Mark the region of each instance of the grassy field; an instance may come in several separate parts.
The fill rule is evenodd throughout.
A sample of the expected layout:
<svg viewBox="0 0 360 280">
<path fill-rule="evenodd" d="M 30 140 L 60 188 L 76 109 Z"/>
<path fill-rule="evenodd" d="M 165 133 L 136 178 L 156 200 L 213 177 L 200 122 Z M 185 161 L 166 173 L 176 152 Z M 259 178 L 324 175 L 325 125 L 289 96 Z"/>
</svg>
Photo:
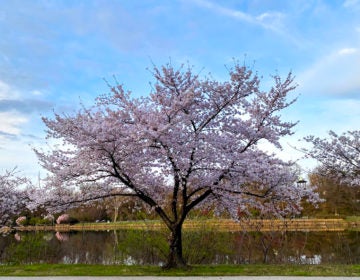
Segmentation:
<svg viewBox="0 0 360 280">
<path fill-rule="evenodd" d="M 183 225 L 184 230 L 196 230 L 204 227 L 215 228 L 220 231 L 260 231 L 264 232 L 269 231 L 332 231 L 355 230 L 360 230 L 360 221 L 357 219 L 344 220 L 346 219 L 285 219 L 281 220 L 251 219 L 243 220 L 240 222 L 236 222 L 232 220 L 221 219 L 208 219 L 206 220 L 187 220 Z M 164 228 L 164 225 L 161 221 L 151 220 L 145 221 L 126 221 L 114 223 L 80 223 L 73 225 L 38 226 L 18 227 L 17 230 L 23 231 L 44 230 L 65 231 L 104 230 L 127 229 L 148 229 L 155 230 Z"/>
<path fill-rule="evenodd" d="M 244 275 L 249 276 L 360 276 L 360 265 L 235 265 L 195 266 L 188 270 L 173 269 L 175 270 L 164 270 L 159 267 L 151 266 L 134 266 L 112 265 L 102 266 L 104 265 L 90 265 L 38 264 L 32 265 L 4 265 L 0 266 L 0 276 L 91 276 L 182 276 L 240 276 Z"/>
</svg>

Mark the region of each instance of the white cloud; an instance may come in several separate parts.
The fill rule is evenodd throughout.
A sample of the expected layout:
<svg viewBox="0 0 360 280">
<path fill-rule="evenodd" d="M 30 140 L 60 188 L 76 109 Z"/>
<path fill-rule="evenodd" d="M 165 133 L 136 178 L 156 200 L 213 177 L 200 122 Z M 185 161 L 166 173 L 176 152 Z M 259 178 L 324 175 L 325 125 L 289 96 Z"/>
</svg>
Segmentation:
<svg viewBox="0 0 360 280">
<path fill-rule="evenodd" d="M 3 99 L 11 99 L 18 98 L 19 94 L 16 90 L 12 89 L 11 86 L 4 82 L 0 80 L 0 100 Z"/>
<path fill-rule="evenodd" d="M 360 5 L 360 1 L 358 0 L 345 0 L 343 6 L 347 8 L 359 7 Z"/>
<path fill-rule="evenodd" d="M 0 80 L 0 112 L 17 112 L 20 114 L 29 114 L 35 112 L 44 112 L 48 110 L 53 107 L 52 102 L 39 98 L 44 95 L 42 91 L 36 89 L 28 91 L 18 91 L 13 87 L 6 83 Z M 27 98 L 31 95 L 36 97 L 34 98 Z M 3 121 L 5 120 L 0 120 L 0 122 Z M 1 132 L 1 126 L 0 129 Z"/>
<path fill-rule="evenodd" d="M 32 90 L 31 93 L 32 95 L 39 96 L 43 95 L 43 92 L 42 92 L 38 90 Z"/>
<path fill-rule="evenodd" d="M 256 24 L 262 26 L 263 28 L 270 29 L 277 32 L 281 32 L 280 28 L 283 17 L 284 19 L 284 14 L 277 12 L 270 12 L 268 11 L 256 16 L 243 12 L 239 10 L 231 9 L 206 0 L 195 0 L 194 2 L 200 6 L 206 8 L 215 12 L 216 13 L 231 17 L 235 19 L 245 21 L 252 24 Z"/>
<path fill-rule="evenodd" d="M 255 21 L 255 20 L 252 16 L 241 11 L 227 8 L 224 7 L 206 0 L 196 0 L 192 2 L 195 3 L 200 6 L 211 10 L 219 14 L 232 17 L 237 19 L 246 21 L 252 23 L 256 22 Z"/>
<path fill-rule="evenodd" d="M 19 135 L 21 131 L 19 127 L 21 125 L 28 122 L 27 118 L 15 112 L 0 112 L 0 132 L 11 135 Z"/>
<path fill-rule="evenodd" d="M 30 127 L 38 127 L 38 122 L 33 118 L 29 117 L 14 110 L 10 111 L 0 112 L 0 171 L 17 167 L 20 172 L 25 176 L 27 176 L 31 179 L 35 178 L 41 168 L 38 164 L 35 154 L 32 150 L 30 144 L 39 146 L 44 144 L 40 140 L 36 139 L 32 134 L 42 136 L 40 133 Z"/>
<path fill-rule="evenodd" d="M 263 26 L 265 28 L 270 29 L 276 32 L 282 33 L 283 27 L 283 20 L 285 17 L 286 16 L 282 13 L 278 12 L 266 12 L 256 17 L 257 22 Z"/>
<path fill-rule="evenodd" d="M 7 97 L 10 90 L 10 87 L 5 83 L 0 80 L 0 98 L 3 99 L 1 98 L 5 98 Z"/>
<path fill-rule="evenodd" d="M 344 48 L 338 51 L 339 56 L 340 55 L 347 55 L 356 53 L 358 50 L 355 48 Z"/>
<path fill-rule="evenodd" d="M 324 103 L 328 117 L 331 123 L 336 124 L 344 130 L 350 130 L 355 128 L 359 126 L 360 116 L 360 99 L 348 98 L 350 99 L 332 99 L 325 102 Z"/>
<path fill-rule="evenodd" d="M 36 182 L 38 174 L 41 170 L 41 175 L 45 175 L 45 172 L 38 163 L 38 160 L 30 145 L 26 142 L 19 139 L 16 141 L 5 141 L 0 138 L 0 172 L 6 170 L 10 170 L 16 167 L 19 172 L 23 175 Z"/>
<path fill-rule="evenodd" d="M 300 85 L 299 89 L 303 94 L 320 95 L 329 95 L 346 97 L 356 95 L 360 99 L 360 67 L 359 69 L 360 61 L 360 53 L 357 48 L 350 47 L 352 48 L 343 48 L 333 52 L 319 59 L 305 71 L 298 76 L 298 81 Z"/>
<path fill-rule="evenodd" d="M 273 11 L 267 10 L 258 14 L 253 14 L 247 13 L 237 9 L 232 9 L 218 4 L 214 1 L 204 0 L 194 0 L 192 1 L 188 0 L 189 2 L 194 3 L 201 7 L 212 11 L 217 14 L 232 18 L 241 21 L 246 22 L 255 26 L 258 26 L 275 34 L 285 39 L 295 46 L 302 49 L 307 42 L 303 38 L 299 39 L 293 32 L 289 32 L 289 26 L 285 23 L 289 18 L 287 14 L 277 11 Z"/>
</svg>

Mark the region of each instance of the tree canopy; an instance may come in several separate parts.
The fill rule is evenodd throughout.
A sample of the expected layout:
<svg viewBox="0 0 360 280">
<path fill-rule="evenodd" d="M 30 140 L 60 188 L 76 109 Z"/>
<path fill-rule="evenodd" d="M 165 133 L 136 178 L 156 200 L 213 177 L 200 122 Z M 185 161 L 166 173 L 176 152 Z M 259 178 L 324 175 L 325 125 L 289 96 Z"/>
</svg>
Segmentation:
<svg viewBox="0 0 360 280">
<path fill-rule="evenodd" d="M 28 197 L 26 193 L 27 187 L 29 187 L 30 183 L 28 179 L 22 176 L 18 176 L 16 168 L 15 169 L 6 171 L 2 174 L 0 174 L 0 225 L 8 224 L 6 223 L 11 222 L 12 217 L 19 213 L 24 209 L 27 202 Z"/>
<path fill-rule="evenodd" d="M 319 173 L 327 177 L 337 179 L 346 184 L 356 186 L 360 186 L 360 131 L 349 131 L 339 135 L 332 131 L 329 132 L 329 138 L 321 138 L 313 136 L 309 136 L 304 139 L 313 145 L 311 149 L 304 149 L 305 153 L 309 156 L 319 161 L 321 165 L 318 170 Z"/>
<path fill-rule="evenodd" d="M 267 92 L 261 89 L 259 76 L 246 67 L 236 63 L 229 71 L 229 80 L 221 82 L 208 77 L 202 78 L 193 73 L 192 67 L 175 68 L 169 64 L 159 68 L 155 66 L 152 72 L 155 80 L 152 91 L 148 96 L 137 98 L 119 84 L 111 88 L 111 92 L 99 97 L 92 108 L 83 108 L 74 115 L 55 114 L 54 118 L 43 118 L 48 130 L 48 138 L 58 142 L 51 151 L 36 151 L 41 163 L 50 173 L 46 188 L 37 199 L 44 204 L 43 198 L 53 201 L 52 206 L 65 206 L 73 203 L 120 195 L 135 196 L 148 205 L 149 209 L 156 212 L 171 232 L 168 266 L 186 265 L 182 255 L 181 232 L 182 225 L 188 214 L 195 207 L 215 206 L 218 211 L 226 210 L 236 219 L 239 211 L 247 213 L 253 208 L 262 213 L 270 213 L 278 215 L 299 211 L 301 199 L 306 196 L 310 201 L 316 201 L 317 196 L 311 188 L 295 185 L 298 174 L 292 163 L 282 161 L 274 154 L 268 153 L 259 148 L 259 144 L 265 141 L 280 149 L 280 138 L 291 134 L 295 123 L 283 121 L 279 113 L 293 103 L 296 99 L 287 100 L 289 93 L 295 89 L 291 73 L 283 80 L 278 76 L 274 76 L 274 85 Z"/>
</svg>

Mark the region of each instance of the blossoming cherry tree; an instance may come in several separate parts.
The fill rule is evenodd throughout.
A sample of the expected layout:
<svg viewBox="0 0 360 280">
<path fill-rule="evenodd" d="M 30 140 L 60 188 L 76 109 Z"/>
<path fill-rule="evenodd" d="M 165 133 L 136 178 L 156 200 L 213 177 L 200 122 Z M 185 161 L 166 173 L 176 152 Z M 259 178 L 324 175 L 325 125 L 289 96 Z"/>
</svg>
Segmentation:
<svg viewBox="0 0 360 280">
<path fill-rule="evenodd" d="M 197 207 L 211 206 L 220 211 L 225 209 L 236 219 L 239 211 L 245 213 L 251 208 L 260 212 L 280 215 L 299 210 L 301 200 L 305 195 L 311 200 L 317 198 L 311 189 L 295 185 L 297 175 L 291 163 L 285 162 L 259 148 L 260 142 L 268 142 L 277 148 L 281 148 L 279 140 L 284 136 L 291 135 L 295 123 L 281 121 L 280 112 L 296 100 L 287 101 L 287 96 L 294 88 L 291 73 L 283 80 L 278 76 L 274 76 L 274 85 L 267 93 L 261 89 L 259 76 L 246 67 L 236 64 L 229 71 L 229 80 L 220 82 L 208 77 L 202 78 L 194 74 L 192 68 L 181 67 L 177 70 L 169 64 L 159 68 L 155 66 L 152 72 L 155 79 L 152 91 L 148 96 L 137 98 L 124 90 L 122 85 L 113 86 L 110 93 L 100 96 L 93 108 L 83 108 L 73 116 L 57 114 L 52 118 L 43 118 L 48 130 L 48 137 L 57 141 L 57 145 L 50 151 L 36 151 L 41 163 L 51 173 L 46 184 L 47 201 L 53 201 L 52 205 L 63 207 L 78 202 L 86 202 L 107 197 L 123 195 L 136 197 L 148 205 L 150 211 L 155 211 L 169 230 L 169 252 L 166 267 L 187 266 L 182 249 L 182 226 L 190 211 Z"/>
<path fill-rule="evenodd" d="M 349 131 L 340 135 L 330 130 L 328 138 L 321 138 L 313 136 L 309 136 L 305 138 L 306 141 L 312 144 L 312 148 L 303 150 L 308 156 L 317 160 L 320 164 L 318 171 L 322 175 L 339 181 L 346 184 L 354 186 L 360 186 L 360 130 L 355 130 L 353 131 Z"/>
<path fill-rule="evenodd" d="M 0 225 L 11 224 L 12 216 L 19 214 L 26 206 L 28 197 L 26 193 L 27 188 L 31 187 L 30 181 L 26 178 L 17 174 L 16 167 L 12 170 L 8 170 L 1 174 L 0 175 Z"/>
</svg>

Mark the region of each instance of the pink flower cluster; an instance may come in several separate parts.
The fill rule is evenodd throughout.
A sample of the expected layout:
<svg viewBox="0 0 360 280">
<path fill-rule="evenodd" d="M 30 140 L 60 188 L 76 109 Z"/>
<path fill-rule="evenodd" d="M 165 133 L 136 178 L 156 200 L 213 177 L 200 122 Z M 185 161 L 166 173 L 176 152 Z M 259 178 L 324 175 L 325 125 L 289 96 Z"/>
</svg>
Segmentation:
<svg viewBox="0 0 360 280">
<path fill-rule="evenodd" d="M 21 216 L 16 219 L 16 224 L 19 226 L 25 225 L 24 224 L 26 221 L 26 217 L 25 216 Z"/>
<path fill-rule="evenodd" d="M 63 214 L 59 216 L 56 221 L 57 224 L 61 224 L 68 223 L 70 219 L 69 215 L 67 214 Z"/>
<path fill-rule="evenodd" d="M 44 220 L 50 221 L 54 221 L 54 216 L 51 214 L 47 214 L 44 218 Z"/>
</svg>

